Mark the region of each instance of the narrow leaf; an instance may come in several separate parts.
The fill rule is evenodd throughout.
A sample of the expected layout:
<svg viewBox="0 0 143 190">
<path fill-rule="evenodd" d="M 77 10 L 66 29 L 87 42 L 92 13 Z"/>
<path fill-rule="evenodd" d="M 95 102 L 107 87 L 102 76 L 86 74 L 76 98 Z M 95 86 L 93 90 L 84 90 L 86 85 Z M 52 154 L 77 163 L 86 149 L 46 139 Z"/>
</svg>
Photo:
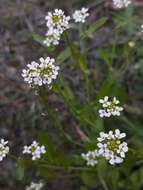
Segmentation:
<svg viewBox="0 0 143 190">
<path fill-rule="evenodd" d="M 33 33 L 32 36 L 35 41 L 43 45 L 43 42 L 45 38 L 43 36 Z"/>
<path fill-rule="evenodd" d="M 102 17 L 102 18 L 98 20 L 91 25 L 92 26 L 88 28 L 90 29 L 88 29 L 81 35 L 81 39 L 82 37 L 83 39 L 87 37 L 88 37 L 89 34 L 96 31 L 97 30 L 102 26 L 103 26 L 103 25 L 107 20 L 107 18 L 106 17 Z"/>
<path fill-rule="evenodd" d="M 18 180 L 22 180 L 24 176 L 24 161 L 20 158 L 19 157 L 17 164 L 17 168 Z"/>
<path fill-rule="evenodd" d="M 65 60 L 69 58 L 71 54 L 70 49 L 68 46 L 67 48 L 62 51 L 58 56 L 56 62 L 56 63 L 60 64 L 64 62 Z"/>
<path fill-rule="evenodd" d="M 34 40 L 43 46 L 49 50 L 47 51 L 52 51 L 56 48 L 52 46 L 48 47 L 42 42 L 45 40 L 45 37 L 42 36 L 34 33 L 33 32 L 32 36 Z"/>
</svg>

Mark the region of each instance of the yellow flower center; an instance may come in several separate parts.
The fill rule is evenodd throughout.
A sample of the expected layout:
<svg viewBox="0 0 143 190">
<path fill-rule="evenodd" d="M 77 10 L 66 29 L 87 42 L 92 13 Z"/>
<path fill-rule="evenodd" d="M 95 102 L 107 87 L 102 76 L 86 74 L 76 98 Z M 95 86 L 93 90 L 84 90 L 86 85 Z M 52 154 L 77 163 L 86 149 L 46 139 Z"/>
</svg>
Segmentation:
<svg viewBox="0 0 143 190">
<path fill-rule="evenodd" d="M 114 111 L 115 111 L 116 106 L 112 101 L 111 103 L 108 107 L 109 110 Z"/>
<path fill-rule="evenodd" d="M 34 145 L 31 149 L 31 151 L 32 153 L 36 151 L 36 147 Z"/>
<path fill-rule="evenodd" d="M 112 139 L 108 140 L 107 141 L 107 146 L 110 151 L 115 152 L 116 152 L 120 144 L 120 140 Z"/>
<path fill-rule="evenodd" d="M 54 23 L 56 24 L 60 24 L 59 23 L 61 19 L 61 16 L 55 15 L 56 16 L 52 16 L 54 17 L 52 18 Z"/>
<path fill-rule="evenodd" d="M 45 68 L 41 68 L 40 73 L 40 75 L 50 75 L 50 74 L 52 71 L 51 65 L 50 67 L 49 65 Z"/>
</svg>

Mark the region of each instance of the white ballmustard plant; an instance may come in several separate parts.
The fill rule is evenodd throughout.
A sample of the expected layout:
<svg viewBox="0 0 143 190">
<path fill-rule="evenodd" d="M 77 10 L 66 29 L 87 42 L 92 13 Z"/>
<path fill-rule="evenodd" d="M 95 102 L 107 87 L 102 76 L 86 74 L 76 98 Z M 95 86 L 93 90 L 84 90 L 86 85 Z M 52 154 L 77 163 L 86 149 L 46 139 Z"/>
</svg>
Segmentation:
<svg viewBox="0 0 143 190">
<path fill-rule="evenodd" d="M 121 130 L 117 129 L 113 132 L 114 131 L 109 131 L 109 133 L 100 132 L 100 136 L 97 139 L 98 143 L 97 143 L 99 155 L 102 155 L 107 160 L 108 160 L 111 165 L 119 164 L 122 163 L 125 157 L 125 153 L 128 152 L 128 146 L 126 142 L 122 141 L 122 139 L 126 137 L 126 134 L 124 133 L 120 133 L 120 131 Z"/>
<path fill-rule="evenodd" d="M 120 116 L 120 112 L 123 111 L 123 107 L 117 105 L 120 103 L 119 100 L 116 99 L 116 97 L 113 97 L 112 101 L 111 99 L 110 101 L 108 96 L 103 97 L 105 98 L 99 100 L 99 103 L 102 104 L 102 108 L 100 109 L 99 109 L 98 113 L 99 111 L 99 116 L 102 117 L 118 116 Z"/>
<path fill-rule="evenodd" d="M 113 2 L 114 6 L 120 9 L 121 8 L 127 7 L 133 2 L 130 0 L 113 0 Z"/>
<path fill-rule="evenodd" d="M 26 190 L 41 190 L 43 187 L 44 186 L 43 183 L 39 182 L 40 183 L 31 182 L 30 186 L 28 186 L 27 185 Z"/>
<path fill-rule="evenodd" d="M 34 140 L 30 146 L 25 145 L 27 146 L 24 146 L 23 152 L 21 153 L 26 154 L 31 154 L 32 158 L 32 160 L 36 160 L 41 158 L 41 155 L 46 153 L 45 146 L 42 145 L 41 147 L 38 142 L 35 141 Z"/>
<path fill-rule="evenodd" d="M 60 9 L 55 9 L 54 12 L 48 12 L 47 16 L 45 17 L 46 21 L 46 24 L 48 28 L 48 30 L 52 30 L 54 29 L 59 30 L 57 31 L 61 34 L 67 29 L 70 27 L 69 20 L 70 22 L 70 16 L 66 16 L 64 12 L 65 11 L 63 11 Z"/>
<path fill-rule="evenodd" d="M 30 65 L 29 63 L 27 66 L 28 67 L 27 69 L 23 69 L 22 74 L 23 77 L 25 82 L 29 83 L 31 87 L 37 86 L 48 85 L 49 88 L 53 87 L 51 85 L 51 84 L 57 77 L 59 69 L 59 66 L 55 66 L 54 63 L 55 63 L 55 59 L 48 57 L 46 59 L 42 58 L 38 59 L 40 60 L 40 63 L 38 63 L 34 61 L 32 61 Z"/>
<path fill-rule="evenodd" d="M 83 7 L 81 10 L 76 10 L 73 14 L 73 18 L 76 23 L 80 22 L 83 23 L 84 23 L 86 18 L 89 16 L 88 9 Z"/>
<path fill-rule="evenodd" d="M 5 139 L 1 139 L 0 142 L 0 161 L 2 161 L 5 156 L 6 158 L 6 156 L 9 152 L 9 146 L 7 146 L 8 142 L 8 141 L 3 140 Z"/>
<path fill-rule="evenodd" d="M 82 158 L 86 160 L 87 162 L 87 166 L 92 166 L 92 167 L 96 165 L 98 161 L 97 162 L 97 158 L 99 155 L 97 150 L 93 150 L 95 151 L 88 151 L 86 154 L 84 153 L 81 154 Z"/>
</svg>

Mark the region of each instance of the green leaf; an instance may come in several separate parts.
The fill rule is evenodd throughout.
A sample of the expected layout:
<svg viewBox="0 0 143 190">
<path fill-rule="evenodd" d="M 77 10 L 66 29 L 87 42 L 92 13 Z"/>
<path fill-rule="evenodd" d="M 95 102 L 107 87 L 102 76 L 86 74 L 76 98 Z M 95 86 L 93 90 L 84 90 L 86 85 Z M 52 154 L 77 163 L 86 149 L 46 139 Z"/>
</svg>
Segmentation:
<svg viewBox="0 0 143 190">
<path fill-rule="evenodd" d="M 104 185 L 104 189 L 108 189 L 107 183 L 108 185 L 107 181 L 108 183 L 108 169 L 107 162 L 104 158 L 100 158 L 100 160 L 98 160 L 97 169 L 98 176 L 99 180 L 102 185 L 103 187 Z"/>
<path fill-rule="evenodd" d="M 32 36 L 34 40 L 43 46 L 49 50 L 47 51 L 52 51 L 56 48 L 52 46 L 48 47 L 42 42 L 45 40 L 45 37 L 42 36 L 34 33 L 33 32 Z"/>
<path fill-rule="evenodd" d="M 35 41 L 43 45 L 43 42 L 45 38 L 44 37 L 34 33 L 33 32 L 32 36 Z"/>
<path fill-rule="evenodd" d="M 118 186 L 119 176 L 119 172 L 118 168 L 114 168 L 113 170 L 110 170 L 109 176 L 111 180 L 111 181 L 112 186 L 111 184 L 112 190 L 116 190 Z"/>
<path fill-rule="evenodd" d="M 84 32 L 81 36 L 82 39 L 86 38 L 86 36 L 87 38 L 89 34 L 96 31 L 97 30 L 102 26 L 103 26 L 103 23 L 104 25 L 107 20 L 107 17 L 102 17 L 102 18 L 98 20 L 89 27 L 89 29 Z"/>
<path fill-rule="evenodd" d="M 64 62 L 64 61 L 70 57 L 71 53 L 70 48 L 68 47 L 62 51 L 58 56 L 56 60 L 56 63 L 60 64 Z"/>
<path fill-rule="evenodd" d="M 97 94 L 96 101 L 97 99 L 97 103 L 99 99 L 105 96 L 109 95 L 111 88 L 111 87 L 113 83 L 113 81 L 109 78 L 107 78 L 107 79 L 103 81 L 103 83 L 100 88 Z"/>
<path fill-rule="evenodd" d="M 97 187 L 98 183 L 97 177 L 95 173 L 91 173 L 83 172 L 81 175 L 81 179 L 82 179 L 84 184 L 90 188 L 94 188 Z"/>
<path fill-rule="evenodd" d="M 70 43 L 70 46 L 72 57 L 76 65 L 77 65 L 84 76 L 87 76 L 89 72 L 88 71 L 87 65 L 85 57 L 80 51 L 77 46 L 73 43 Z"/>
<path fill-rule="evenodd" d="M 80 190 L 88 190 L 88 188 L 84 186 L 82 186 L 81 185 Z"/>
<path fill-rule="evenodd" d="M 107 165 L 107 161 L 103 158 L 101 158 L 98 162 L 97 166 L 97 170 L 99 178 L 103 180 L 106 179 L 108 171 Z"/>
<path fill-rule="evenodd" d="M 114 96 L 118 98 L 116 99 L 119 99 L 122 104 L 125 103 L 126 97 L 126 93 L 124 89 L 120 84 L 115 81 L 114 82 L 111 75 L 111 79 L 110 77 L 105 80 L 101 86 L 98 92 L 97 96 L 96 100 L 97 98 L 97 101 L 101 98 L 105 96 L 114 97 Z"/>
<path fill-rule="evenodd" d="M 44 167 L 38 166 L 37 164 L 37 167 L 36 167 L 40 176 L 44 177 L 47 181 L 47 178 L 49 182 L 50 180 L 50 182 L 56 180 L 58 176 L 57 175 L 59 174 L 54 173 L 56 172 L 51 169 Z"/>
<path fill-rule="evenodd" d="M 24 160 L 23 160 L 20 158 L 19 157 L 17 164 L 17 170 L 18 180 L 22 180 L 24 176 L 24 169 L 25 163 L 24 165 Z"/>
<path fill-rule="evenodd" d="M 95 111 L 95 107 L 92 103 L 90 104 L 84 104 L 82 105 L 77 102 L 78 101 L 73 101 L 72 106 L 74 106 L 72 110 L 73 110 L 73 114 L 76 118 L 77 119 L 81 122 L 79 123 L 85 125 L 83 126 L 87 125 L 93 127 L 95 126 L 96 120 Z"/>
<path fill-rule="evenodd" d="M 120 84 L 116 83 L 114 83 L 111 88 L 111 93 L 110 93 L 112 97 L 114 96 L 118 97 L 116 98 L 119 99 L 121 104 L 125 103 L 126 99 L 126 94 L 125 90 Z"/>
<path fill-rule="evenodd" d="M 101 57 L 104 61 L 110 68 L 111 65 L 110 59 L 109 55 L 104 49 L 100 48 L 99 51 L 99 53 Z"/>
<path fill-rule="evenodd" d="M 64 166 L 65 168 L 69 165 L 69 161 L 67 157 L 69 155 L 65 155 L 63 151 L 62 151 L 58 145 L 60 144 L 56 143 L 52 142 L 52 141 L 47 134 L 43 132 L 39 132 L 38 135 L 38 139 L 40 143 L 46 147 L 46 153 L 43 157 L 47 160 L 49 164 L 55 164 Z"/>
<path fill-rule="evenodd" d="M 55 163 L 56 162 L 56 158 L 54 157 L 55 147 L 55 146 L 52 142 L 52 140 L 50 140 L 48 134 L 45 133 L 41 131 L 39 131 L 38 134 L 38 141 L 43 145 L 46 147 L 46 153 L 43 157 L 51 164 Z"/>
<path fill-rule="evenodd" d="M 96 137 L 99 133 L 99 132 L 103 130 L 103 119 L 97 117 L 94 125 L 91 129 L 90 132 L 89 137 L 91 138 L 89 139 L 93 141 L 91 142 L 95 142 L 95 135 Z"/>
</svg>

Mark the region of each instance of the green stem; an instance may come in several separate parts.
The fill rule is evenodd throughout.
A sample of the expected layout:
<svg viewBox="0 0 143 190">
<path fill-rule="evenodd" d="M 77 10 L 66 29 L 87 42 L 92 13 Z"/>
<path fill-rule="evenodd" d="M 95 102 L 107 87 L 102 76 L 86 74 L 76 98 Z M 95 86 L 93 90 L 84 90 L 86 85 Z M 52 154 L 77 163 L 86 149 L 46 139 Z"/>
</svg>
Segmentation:
<svg viewBox="0 0 143 190">
<path fill-rule="evenodd" d="M 38 96 L 39 100 L 41 103 L 46 109 L 49 115 L 49 119 L 51 120 L 51 123 L 53 123 L 55 128 L 59 131 L 60 131 L 63 136 L 64 137 L 70 142 L 81 147 L 82 147 L 84 146 L 80 143 L 78 143 L 73 140 L 72 139 L 70 135 L 65 132 L 61 123 L 60 119 L 58 115 L 52 108 L 48 103 L 48 101 L 46 99 L 47 94 L 45 94 L 45 90 L 44 89 L 40 89 L 38 93 Z"/>
<path fill-rule="evenodd" d="M 99 178 L 104 190 L 108 190 L 108 188 L 104 179 L 100 176 L 99 177 Z"/>
<path fill-rule="evenodd" d="M 112 51 L 111 64 L 112 65 L 114 61 L 114 57 L 116 53 L 117 43 L 118 42 L 119 30 L 117 29 L 115 33 L 115 40 L 113 44 Z"/>
<path fill-rule="evenodd" d="M 16 160 L 17 162 L 18 159 L 15 155 L 9 154 L 7 155 L 14 160 Z"/>
<path fill-rule="evenodd" d="M 68 170 L 69 172 L 74 171 L 95 171 L 94 168 L 87 167 L 77 166 L 70 166 L 66 167 L 58 165 L 51 165 L 44 161 L 37 161 L 33 162 L 32 160 L 23 160 L 24 163 L 30 165 L 34 165 L 34 166 L 38 164 L 38 168 L 39 166 L 43 167 L 56 170 Z M 15 156 L 10 154 L 7 155 L 14 160 L 18 161 L 17 160 L 19 159 Z"/>
<path fill-rule="evenodd" d="M 81 49 L 80 47 L 81 51 L 80 53 L 79 51 L 79 55 L 76 56 L 76 53 L 74 48 L 74 44 L 72 43 L 71 42 L 69 39 L 68 35 L 65 31 L 65 39 L 66 41 L 68 46 L 69 46 L 71 53 L 73 62 L 77 63 L 75 64 L 78 65 L 82 75 L 83 75 L 83 76 L 85 80 L 86 86 L 87 100 L 89 100 L 91 95 L 91 93 L 90 93 L 92 88 L 90 84 L 89 77 L 89 72 L 87 68 L 87 60 L 84 52 L 85 51 L 84 47 L 84 43 L 81 41 L 80 40 Z M 81 63 L 78 62 L 77 59 L 78 61 L 78 56 L 79 56 L 83 57 L 80 59 L 86 60 L 86 61 L 82 61 L 83 66 L 84 64 L 85 69 L 83 70 L 81 67 Z"/>
<path fill-rule="evenodd" d="M 50 165 L 46 163 L 43 163 L 39 162 L 38 166 L 44 167 L 49 169 L 60 170 L 68 170 L 69 172 L 74 171 L 95 171 L 94 168 L 87 167 L 77 166 L 70 166 L 66 167 L 57 165 Z"/>
</svg>

